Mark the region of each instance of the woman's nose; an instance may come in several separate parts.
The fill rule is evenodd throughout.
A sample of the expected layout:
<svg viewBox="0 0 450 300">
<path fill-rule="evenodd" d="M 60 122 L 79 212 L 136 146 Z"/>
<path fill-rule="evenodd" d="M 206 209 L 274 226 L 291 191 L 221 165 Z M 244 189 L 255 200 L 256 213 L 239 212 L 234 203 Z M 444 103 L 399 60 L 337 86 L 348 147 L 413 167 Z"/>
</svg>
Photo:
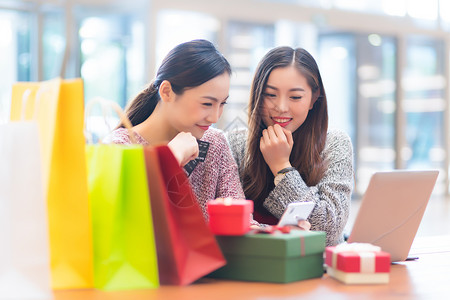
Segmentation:
<svg viewBox="0 0 450 300">
<path fill-rule="evenodd" d="M 217 123 L 221 115 L 222 110 L 220 108 L 216 108 L 211 111 L 211 112 L 208 116 L 207 121 L 213 124 L 213 123 Z"/>
<path fill-rule="evenodd" d="M 283 97 L 282 97 L 277 100 L 275 104 L 275 110 L 278 112 L 286 112 L 288 109 L 288 100 Z"/>
</svg>

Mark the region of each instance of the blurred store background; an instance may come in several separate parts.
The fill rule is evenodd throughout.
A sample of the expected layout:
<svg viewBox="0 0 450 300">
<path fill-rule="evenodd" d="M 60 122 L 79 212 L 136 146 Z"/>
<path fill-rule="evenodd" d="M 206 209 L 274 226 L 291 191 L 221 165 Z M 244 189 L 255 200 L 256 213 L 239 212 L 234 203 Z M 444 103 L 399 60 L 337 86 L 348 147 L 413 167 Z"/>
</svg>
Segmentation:
<svg viewBox="0 0 450 300">
<path fill-rule="evenodd" d="M 449 191 L 449 118 L 450 0 L 231 0 L 223 1 L 201 0 L 77 0 L 0 0 L 0 123 L 8 121 L 12 82 L 20 81 L 42 81 L 62 75 L 66 78 L 83 77 L 85 84 L 85 101 L 97 96 L 111 99 L 123 106 L 154 77 L 155 71 L 165 54 L 176 44 L 196 38 L 204 38 L 212 41 L 229 60 L 233 69 L 230 97 L 223 116 L 217 127 L 225 130 L 246 124 L 246 105 L 253 73 L 260 58 L 272 47 L 283 45 L 306 48 L 315 57 L 321 70 L 328 98 L 331 127 L 338 127 L 348 132 L 352 139 L 355 153 L 356 195 L 364 192 L 371 174 L 376 171 L 396 169 L 440 169 L 440 175 L 434 194 L 447 195 Z"/>
</svg>

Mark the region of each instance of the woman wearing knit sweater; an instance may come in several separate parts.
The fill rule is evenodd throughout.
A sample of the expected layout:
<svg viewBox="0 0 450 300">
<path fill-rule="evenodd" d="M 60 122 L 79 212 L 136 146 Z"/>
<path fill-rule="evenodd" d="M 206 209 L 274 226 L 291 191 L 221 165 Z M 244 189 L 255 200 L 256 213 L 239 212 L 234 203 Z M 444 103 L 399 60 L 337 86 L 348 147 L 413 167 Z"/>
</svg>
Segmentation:
<svg viewBox="0 0 450 300">
<path fill-rule="evenodd" d="M 195 40 L 178 45 L 166 56 L 158 70 L 155 80 L 132 101 L 126 109 L 126 113 L 132 124 L 136 141 L 141 144 L 148 145 L 167 143 L 180 164 L 186 168 L 186 164 L 199 156 L 199 147 L 197 139 L 209 143 L 209 148 L 205 160 L 189 166 L 189 178 L 193 191 L 207 219 L 206 201 L 221 197 L 244 198 L 243 190 L 240 183 L 236 165 L 225 137 L 222 132 L 210 127 L 221 115 L 228 96 L 231 70 L 228 62 L 216 49 L 210 42 L 203 40 Z M 127 129 L 118 128 L 107 138 L 107 142 L 123 144 L 130 144 L 131 142 Z"/>
<path fill-rule="evenodd" d="M 335 245 L 343 241 L 343 231 L 348 218 L 353 184 L 353 155 L 352 145 L 348 135 L 340 131 L 328 129 L 327 100 L 319 70 L 314 58 L 302 48 L 278 47 L 268 52 L 257 68 L 252 86 L 249 107 L 249 120 L 248 129 L 228 132 L 228 139 L 235 159 L 237 163 L 246 198 L 254 201 L 255 207 L 254 220 L 266 224 L 276 224 L 290 202 L 312 201 L 316 204 L 308 220 L 311 225 L 311 230 L 319 230 L 327 232 L 327 245 Z"/>
</svg>

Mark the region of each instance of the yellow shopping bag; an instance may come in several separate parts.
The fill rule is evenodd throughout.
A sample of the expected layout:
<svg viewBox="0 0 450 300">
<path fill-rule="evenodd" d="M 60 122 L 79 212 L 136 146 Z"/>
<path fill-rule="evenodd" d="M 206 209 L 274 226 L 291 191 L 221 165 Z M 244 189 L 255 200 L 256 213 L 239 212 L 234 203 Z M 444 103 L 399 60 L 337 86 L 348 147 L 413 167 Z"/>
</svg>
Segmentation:
<svg viewBox="0 0 450 300">
<path fill-rule="evenodd" d="M 36 108 L 36 118 L 39 124 L 39 132 L 41 143 L 43 178 L 47 195 L 49 226 L 50 254 L 52 285 L 53 289 L 78 288 L 88 288 L 93 287 L 93 273 L 92 242 L 88 200 L 85 142 L 83 132 L 84 112 L 83 83 L 81 79 L 65 80 L 59 78 L 37 83 L 22 82 L 13 84 L 11 112 L 11 120 L 19 120 L 22 107 L 21 96 L 28 88 L 36 100 L 31 106 L 25 108 L 26 119 L 30 119 Z"/>
</svg>

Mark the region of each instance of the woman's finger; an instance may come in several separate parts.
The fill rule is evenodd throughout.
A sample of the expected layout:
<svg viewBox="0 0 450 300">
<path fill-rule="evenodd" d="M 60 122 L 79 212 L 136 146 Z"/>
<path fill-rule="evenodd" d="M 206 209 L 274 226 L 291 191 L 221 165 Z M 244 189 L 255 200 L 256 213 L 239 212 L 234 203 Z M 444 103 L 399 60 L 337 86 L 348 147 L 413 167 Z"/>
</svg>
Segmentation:
<svg viewBox="0 0 450 300">
<path fill-rule="evenodd" d="M 311 225 L 308 221 L 304 220 L 299 220 L 297 226 L 302 230 L 309 231 L 311 227 Z"/>
<path fill-rule="evenodd" d="M 273 126 L 274 132 L 280 141 L 281 140 L 285 142 L 288 142 L 286 134 L 284 128 L 279 125 L 280 124 L 276 124 Z"/>
<path fill-rule="evenodd" d="M 270 143 L 270 139 L 269 134 L 267 129 L 264 129 L 262 132 L 262 139 L 264 142 L 264 144 L 268 145 Z"/>
<path fill-rule="evenodd" d="M 268 137 L 272 140 L 274 141 L 277 140 L 278 137 L 277 136 L 274 130 L 273 126 L 269 126 L 267 129 Z"/>
<path fill-rule="evenodd" d="M 288 144 L 292 146 L 294 142 L 293 140 L 292 133 L 292 132 L 284 128 L 282 128 L 283 132 L 284 133 Z"/>
</svg>

